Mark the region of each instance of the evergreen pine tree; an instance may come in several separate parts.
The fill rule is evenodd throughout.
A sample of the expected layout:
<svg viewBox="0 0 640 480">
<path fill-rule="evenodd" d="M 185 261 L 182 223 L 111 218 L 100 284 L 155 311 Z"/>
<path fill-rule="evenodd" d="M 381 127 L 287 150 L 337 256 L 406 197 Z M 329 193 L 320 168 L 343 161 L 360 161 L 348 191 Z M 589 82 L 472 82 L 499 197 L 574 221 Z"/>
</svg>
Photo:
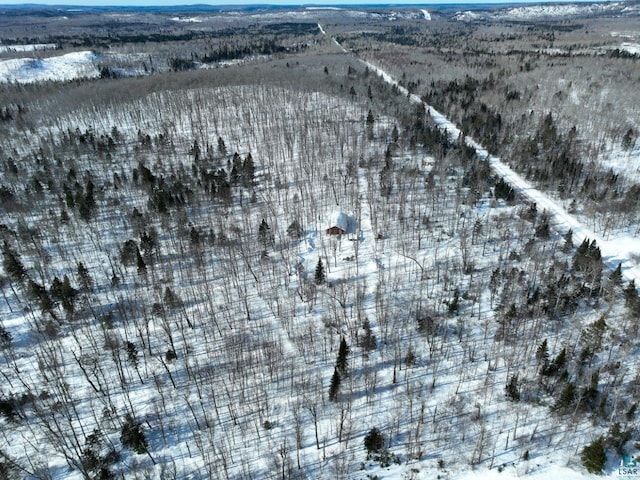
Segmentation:
<svg viewBox="0 0 640 480">
<path fill-rule="evenodd" d="M 73 313 L 75 306 L 75 300 L 78 294 L 77 290 L 71 286 L 68 276 L 65 275 L 62 282 L 56 276 L 52 282 L 50 290 L 51 297 L 62 304 L 63 309 L 68 313 Z"/>
<path fill-rule="evenodd" d="M 585 329 L 581 333 L 580 339 L 585 349 L 586 349 L 592 354 L 598 352 L 601 348 L 603 338 L 607 325 L 603 314 L 599 319 L 592 323 Z"/>
<path fill-rule="evenodd" d="M 320 285 L 324 284 L 326 280 L 324 268 L 321 258 L 319 258 L 316 267 L 314 277 L 314 281 L 316 285 Z"/>
<path fill-rule="evenodd" d="M 619 455 L 623 455 L 624 451 L 624 447 L 626 443 L 630 440 L 632 436 L 632 432 L 629 430 L 623 430 L 619 422 L 615 422 L 609 429 L 606 440 L 606 443 L 610 446 L 614 448 Z"/>
<path fill-rule="evenodd" d="M 615 270 L 609 275 L 609 278 L 613 284 L 617 285 L 621 285 L 622 281 L 621 261 L 617 266 Z"/>
<path fill-rule="evenodd" d="M 640 297 L 637 289 L 635 284 L 635 280 L 632 279 L 624 290 L 625 302 L 625 306 L 635 315 L 640 314 Z"/>
<path fill-rule="evenodd" d="M 553 376 L 558 374 L 562 375 L 566 372 L 564 370 L 566 363 L 566 348 L 563 348 L 552 362 L 545 367 L 542 368 L 540 372 L 542 375 L 549 376 Z"/>
<path fill-rule="evenodd" d="M 581 459 L 583 464 L 588 471 L 588 472 L 596 474 L 602 474 L 606 461 L 606 453 L 604 445 L 604 440 L 602 436 L 600 436 L 590 444 L 584 447 L 581 454 Z"/>
<path fill-rule="evenodd" d="M 518 386 L 518 373 L 512 375 L 507 384 L 505 388 L 506 393 L 507 397 L 515 402 L 520 402 L 520 394 Z"/>
<path fill-rule="evenodd" d="M 153 263 L 154 258 L 158 252 L 158 234 L 155 228 L 151 227 L 153 228 L 143 230 L 140 235 L 140 246 L 141 252 L 146 263 Z"/>
<path fill-rule="evenodd" d="M 126 341 L 125 346 L 128 361 L 133 365 L 137 367 L 138 363 L 138 352 L 136 347 L 135 344 L 129 341 Z"/>
<path fill-rule="evenodd" d="M 347 344 L 346 339 L 342 337 L 339 348 L 336 363 L 336 367 L 338 371 L 341 375 L 346 376 L 348 369 L 348 356 L 350 352 L 350 348 Z"/>
<path fill-rule="evenodd" d="M 548 239 L 550 234 L 550 230 L 549 215 L 545 210 L 540 217 L 536 226 L 535 231 L 535 236 L 544 239 Z"/>
<path fill-rule="evenodd" d="M 544 367 L 548 365 L 549 354 L 548 351 L 548 342 L 546 338 L 538 347 L 536 351 L 536 358 L 538 365 L 542 365 L 544 369 Z"/>
<path fill-rule="evenodd" d="M 51 298 L 45 287 L 30 279 L 29 278 L 27 289 L 28 294 L 31 300 L 37 302 L 40 308 L 43 313 L 52 313 L 53 309 L 55 308 L 55 304 Z"/>
<path fill-rule="evenodd" d="M 12 336 L 10 332 L 6 330 L 6 328 L 0 322 L 0 350 L 4 349 L 10 346 L 12 340 Z"/>
<path fill-rule="evenodd" d="M 576 251 L 574 255 L 572 265 L 574 270 L 583 270 L 584 266 L 587 256 L 589 248 L 589 239 L 585 238 Z"/>
<path fill-rule="evenodd" d="M 272 244 L 272 239 L 271 230 L 268 224 L 265 219 L 262 219 L 258 231 L 258 238 L 263 248 L 266 249 L 268 245 Z"/>
<path fill-rule="evenodd" d="M 2 254 L 3 256 L 3 268 L 11 280 L 18 283 L 23 282 L 27 277 L 27 271 L 21 261 L 19 256 L 16 251 L 11 248 L 6 241 L 3 244 Z"/>
<path fill-rule="evenodd" d="M 394 125 L 391 135 L 391 139 L 394 144 L 397 144 L 399 140 L 399 133 L 398 129 L 396 125 Z"/>
<path fill-rule="evenodd" d="M 514 201 L 515 197 L 515 193 L 510 185 L 505 182 L 504 178 L 500 178 L 494 188 L 494 195 L 496 199 L 503 199 L 508 202 Z"/>
<path fill-rule="evenodd" d="M 217 142 L 218 146 L 218 150 L 219 154 L 223 156 L 227 154 L 227 150 L 226 145 L 222 137 L 220 136 L 219 135 Z"/>
<path fill-rule="evenodd" d="M 235 152 L 232 160 L 230 176 L 230 183 L 235 184 L 240 180 L 242 176 L 242 160 L 239 154 Z"/>
<path fill-rule="evenodd" d="M 389 197 L 391 194 L 393 186 L 393 178 L 392 165 L 390 152 L 387 148 L 388 155 L 385 154 L 385 165 L 382 169 L 379 174 L 380 180 L 380 192 L 383 197 Z"/>
<path fill-rule="evenodd" d="M 130 266 L 136 263 L 138 258 L 140 254 L 138 247 L 135 241 L 130 239 L 125 241 L 122 248 L 120 252 L 120 259 L 123 265 Z"/>
<path fill-rule="evenodd" d="M 371 110 L 369 110 L 367 115 L 366 122 L 367 137 L 372 140 L 374 135 L 373 131 L 373 128 L 375 120 L 375 119 Z"/>
<path fill-rule="evenodd" d="M 575 400 L 576 396 L 576 385 L 572 382 L 567 382 L 556 401 L 552 406 L 552 410 L 562 413 L 572 406 Z"/>
<path fill-rule="evenodd" d="M 377 427 L 373 427 L 364 438 L 364 445 L 367 452 L 368 457 L 373 453 L 378 453 L 382 451 L 385 447 L 385 440 L 384 436 L 381 432 Z"/>
<path fill-rule="evenodd" d="M 79 262 L 77 268 L 78 283 L 81 287 L 82 291 L 87 292 L 91 291 L 93 285 L 93 281 L 88 270 L 83 263 L 84 262 Z"/>
<path fill-rule="evenodd" d="M 255 173 L 255 165 L 251 153 L 248 153 L 243 162 L 242 167 L 242 180 L 243 186 L 247 188 L 251 187 L 254 183 Z"/>
<path fill-rule="evenodd" d="M 369 320 L 365 318 L 364 323 L 363 321 L 364 336 L 361 343 L 362 347 L 365 352 L 374 351 L 377 347 L 377 340 L 376 336 L 372 332 Z"/>
<path fill-rule="evenodd" d="M 287 231 L 288 236 L 295 239 L 298 239 L 302 237 L 304 233 L 304 231 L 301 225 L 297 219 L 296 219 L 288 226 Z"/>
<path fill-rule="evenodd" d="M 570 228 L 564 236 L 564 240 L 563 251 L 564 253 L 568 253 L 574 246 L 573 241 L 573 232 Z"/>
<path fill-rule="evenodd" d="M 334 372 L 331 381 L 329 391 L 329 401 L 336 401 L 340 386 L 341 380 L 340 374 L 338 372 L 337 368 L 334 368 Z"/>
<path fill-rule="evenodd" d="M 125 418 L 121 431 L 120 439 L 123 445 L 131 449 L 137 453 L 144 453 L 147 451 L 148 445 L 141 423 L 135 420 L 132 415 L 128 413 Z"/>
<path fill-rule="evenodd" d="M 366 123 L 368 127 L 372 127 L 375 121 L 374 115 L 373 114 L 371 110 L 369 110 L 366 119 Z"/>
<path fill-rule="evenodd" d="M 80 216 L 83 220 L 88 222 L 91 218 L 95 207 L 94 188 L 94 184 L 89 180 L 86 187 L 84 195 L 80 186 L 77 186 L 78 190 L 76 194 L 76 203 L 78 207 L 78 212 Z"/>
</svg>

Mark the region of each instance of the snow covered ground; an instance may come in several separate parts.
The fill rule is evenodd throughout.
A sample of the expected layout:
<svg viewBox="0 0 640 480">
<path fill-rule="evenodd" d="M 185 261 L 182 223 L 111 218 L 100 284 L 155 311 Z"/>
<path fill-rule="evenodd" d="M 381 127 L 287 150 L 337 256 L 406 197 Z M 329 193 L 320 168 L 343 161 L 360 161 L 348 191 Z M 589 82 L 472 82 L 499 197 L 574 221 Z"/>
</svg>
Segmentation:
<svg viewBox="0 0 640 480">
<path fill-rule="evenodd" d="M 459 21 L 475 21 L 489 19 L 511 21 L 523 21 L 545 19 L 553 19 L 574 17 L 578 16 L 620 12 L 626 14 L 638 14 L 638 7 L 630 2 L 613 2 L 583 3 L 566 3 L 562 4 L 554 3 L 547 3 L 536 5 L 524 5 L 505 8 L 495 12 L 479 11 L 481 12 L 469 11 L 460 11 L 455 14 L 454 18 Z"/>
<path fill-rule="evenodd" d="M 472 139 L 467 137 L 467 144 L 474 147 L 479 156 L 489 162 L 493 171 L 502 177 L 516 191 L 525 198 L 536 204 L 540 211 L 545 210 L 553 216 L 556 228 L 563 232 L 571 229 L 575 237 L 581 241 L 585 238 L 596 241 L 601 249 L 604 260 L 608 267 L 613 270 L 621 263 L 623 275 L 627 280 L 633 280 L 640 286 L 640 267 L 637 263 L 637 259 L 640 255 L 640 238 L 633 237 L 604 238 L 586 226 L 570 213 L 558 202 L 552 199 L 510 168 L 507 164 L 497 157 L 489 155 L 483 147 Z M 440 127 L 446 130 L 453 139 L 458 139 L 461 133 L 460 129 L 442 114 L 429 105 L 425 105 L 430 115 Z M 369 62 L 363 61 L 369 68 L 377 72 L 386 82 L 397 86 L 403 93 L 408 95 L 408 91 L 386 72 Z M 411 94 L 411 101 L 415 103 L 423 103 L 419 96 Z"/>
<path fill-rule="evenodd" d="M 369 101 L 263 83 L 157 91 L 127 103 L 118 100 L 58 114 L 39 130 L 0 140 L 25 173 L 25 188 L 19 190 L 35 203 L 5 217 L 3 233 L 20 248 L 30 273 L 42 283 L 67 274 L 76 286 L 77 261 L 85 262 L 94 280 L 81 294 L 75 314 L 67 316 L 56 305 L 56 323 L 3 282 L 0 314 L 13 339 L 1 367 L 11 391 L 25 402 L 17 419 L 0 418 L 7 445 L 2 451 L 42 471 L 40 477 L 79 480 L 78 461 L 86 456 L 87 436 L 96 427 L 102 453 L 113 447 L 119 456 L 110 466 L 118 474 L 140 478 L 281 478 L 502 480 L 559 478 L 570 480 L 596 478 L 580 472 L 580 449 L 604 429 L 589 416 L 549 413 L 553 398 L 543 393 L 519 403 L 506 399 L 505 384 L 513 371 L 527 375 L 522 391 L 540 383 L 534 349 L 546 338 L 554 355 L 602 312 L 585 304 L 577 313 L 537 324 L 526 310 L 515 327 L 531 336 L 506 341 L 494 338 L 501 310 L 487 288 L 492 269 L 503 271 L 499 285 L 527 308 L 527 292 L 571 258 L 561 251 L 559 234 L 529 243 L 533 224 L 518 215 L 517 208 L 495 200 L 487 188 L 469 202 L 462 180 L 462 162 L 441 168 L 423 150 L 388 144 L 395 119 L 379 115 L 367 126 Z M 614 346 L 602 362 L 601 387 L 634 393 L 637 353 Z M 468 142 L 525 197 L 553 213 L 558 229 L 573 227 L 575 219 L 468 138 Z M 400 464 L 383 467 L 365 457 L 363 438 L 373 425 L 382 428 Z M 341 337 L 350 343 L 349 375 L 344 376 L 338 401 L 326 399 Z M 123 445 L 121 431 L 125 414 L 135 414 L 147 435 L 148 451 L 137 452 Z M 239 186 L 230 167 L 234 151 L 255 157 L 255 181 Z M 337 207 L 358 219 L 357 230 L 341 237 L 324 234 Z M 75 215 L 88 178 L 98 185 L 96 211 L 88 222 Z M 142 245 L 144 266 L 121 262 L 124 241 Z M 617 346 L 630 322 L 612 305 L 611 328 Z M 222 171 L 235 184 L 227 201 L 209 183 Z M 387 151 L 391 153 L 392 195 L 380 195 Z M 181 185 L 173 205 L 162 212 L 153 201 Z M 427 105 L 435 122 L 457 139 L 460 130 Z M 375 349 L 363 348 L 365 319 L 378 340 Z M 267 221 L 274 238 L 259 245 L 260 221 Z M 328 283 L 315 284 L 314 269 L 322 258 Z M 156 231 L 158 246 L 146 252 L 141 236 Z M 303 225 L 299 235 L 290 235 L 287 227 L 295 218 Z M 388 82 L 398 85 L 386 72 L 367 64 Z M 43 187 L 34 173 L 50 176 L 52 182 Z M 168 301 L 166 289 L 171 288 L 183 301 Z M 466 254 L 476 263 L 467 270 L 462 261 Z M 220 138 L 227 144 L 225 154 L 215 147 Z M 589 231 L 576 224 L 576 239 Z M 460 311 L 451 308 L 459 292 Z M 419 332 L 422 314 L 428 331 Z"/>
<path fill-rule="evenodd" d="M 183 23 L 202 23 L 203 19 L 199 17 L 171 17 L 171 20 L 176 22 Z"/>
<path fill-rule="evenodd" d="M 631 54 L 640 56 L 640 44 L 637 43 L 625 42 L 620 45 L 620 50 L 626 51 L 627 52 Z"/>
<path fill-rule="evenodd" d="M 50 44 L 35 44 L 13 45 L 0 45 L 0 53 L 15 52 L 28 52 L 44 50 L 53 50 L 57 48 L 57 44 L 48 43 Z"/>
<path fill-rule="evenodd" d="M 100 73 L 96 64 L 97 57 L 92 51 L 81 51 L 45 58 L 25 58 L 4 60 L 0 61 L 0 82 L 7 83 L 34 83 L 46 81 L 68 81 L 83 78 L 98 78 Z"/>
</svg>

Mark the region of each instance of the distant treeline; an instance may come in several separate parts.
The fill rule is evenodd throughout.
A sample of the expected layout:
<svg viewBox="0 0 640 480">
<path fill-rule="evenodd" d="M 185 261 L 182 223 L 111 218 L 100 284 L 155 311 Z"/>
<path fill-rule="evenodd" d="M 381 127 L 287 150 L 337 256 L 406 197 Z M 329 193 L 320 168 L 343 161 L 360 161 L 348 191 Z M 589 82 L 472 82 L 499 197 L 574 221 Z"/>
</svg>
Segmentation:
<svg viewBox="0 0 640 480">
<path fill-rule="evenodd" d="M 297 44 L 293 46 L 285 46 L 277 44 L 273 39 L 268 41 L 258 42 L 241 45 L 234 45 L 224 44 L 216 49 L 209 50 L 203 55 L 192 53 L 191 58 L 170 57 L 168 61 L 169 68 L 174 71 L 183 71 L 193 69 L 197 67 L 199 63 L 203 64 L 207 64 L 240 59 L 254 55 L 268 55 L 290 53 L 298 52 L 306 48 L 307 44 Z"/>
<path fill-rule="evenodd" d="M 55 43 L 61 48 L 65 46 L 89 48 L 106 48 L 110 46 L 119 44 L 158 43 L 179 41 L 183 42 L 201 39 L 220 38 L 228 38 L 233 36 L 250 35 L 254 37 L 258 35 L 309 35 L 318 33 L 318 28 L 315 23 L 297 22 L 285 22 L 265 25 L 257 27 L 238 28 L 204 32 L 200 31 L 161 32 L 147 33 L 143 32 L 135 33 L 110 33 L 106 35 L 94 35 L 84 34 L 75 36 L 61 35 L 47 36 L 46 38 L 34 37 L 10 38 L 0 38 L 1 42 L 6 45 L 48 43 Z"/>
</svg>

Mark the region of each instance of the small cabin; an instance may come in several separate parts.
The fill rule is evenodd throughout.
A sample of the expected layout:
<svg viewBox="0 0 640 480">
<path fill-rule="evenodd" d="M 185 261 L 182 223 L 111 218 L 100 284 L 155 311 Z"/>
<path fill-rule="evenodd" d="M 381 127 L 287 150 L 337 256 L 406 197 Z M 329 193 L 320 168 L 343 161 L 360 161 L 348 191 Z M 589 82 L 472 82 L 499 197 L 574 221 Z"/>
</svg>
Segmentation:
<svg viewBox="0 0 640 480">
<path fill-rule="evenodd" d="M 324 231 L 328 235 L 344 235 L 349 233 L 353 233 L 355 230 L 354 226 L 355 220 L 343 212 L 337 212 L 332 215 L 331 220 L 330 226 Z"/>
<path fill-rule="evenodd" d="M 326 234 L 329 235 L 342 235 L 346 234 L 346 230 L 337 226 L 333 226 L 331 227 L 326 229 Z"/>
</svg>

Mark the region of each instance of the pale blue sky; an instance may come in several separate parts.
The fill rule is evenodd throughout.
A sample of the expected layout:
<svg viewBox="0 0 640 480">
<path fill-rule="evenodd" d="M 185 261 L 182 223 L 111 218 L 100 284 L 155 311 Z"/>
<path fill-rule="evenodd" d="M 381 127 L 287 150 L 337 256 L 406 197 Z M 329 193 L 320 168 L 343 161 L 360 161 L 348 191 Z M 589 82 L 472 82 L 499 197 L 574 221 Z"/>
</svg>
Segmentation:
<svg viewBox="0 0 640 480">
<path fill-rule="evenodd" d="M 262 4 L 269 5 L 316 5 L 339 4 L 345 5 L 402 3 L 403 4 L 427 4 L 435 2 L 428 2 L 413 0 L 391 2 L 380 0 L 321 0 L 317 1 L 287 0 L 221 0 L 217 1 L 205 0 L 102 0 L 26 0 L 22 1 L 16 0 L 0 0 L 0 5 L 15 4 L 71 5 L 79 6 L 153 6 L 196 5 L 258 5 Z M 447 3 L 447 0 L 438 3 Z M 473 0 L 469 3 L 478 3 Z"/>
<path fill-rule="evenodd" d="M 184 0 L 31 0 L 22 1 L 16 0 L 0 0 L 0 5 L 32 4 L 82 6 L 165 6 L 202 4 L 207 5 L 242 5 L 253 4 L 286 5 L 359 5 L 365 4 L 370 5 L 380 4 L 421 5 L 445 4 L 449 3 L 462 4 L 495 3 L 553 3 L 554 0 L 430 0 L 397 0 L 393 1 L 383 0 L 309 0 L 305 1 L 295 0 L 220 0 L 216 1 Z"/>
</svg>

